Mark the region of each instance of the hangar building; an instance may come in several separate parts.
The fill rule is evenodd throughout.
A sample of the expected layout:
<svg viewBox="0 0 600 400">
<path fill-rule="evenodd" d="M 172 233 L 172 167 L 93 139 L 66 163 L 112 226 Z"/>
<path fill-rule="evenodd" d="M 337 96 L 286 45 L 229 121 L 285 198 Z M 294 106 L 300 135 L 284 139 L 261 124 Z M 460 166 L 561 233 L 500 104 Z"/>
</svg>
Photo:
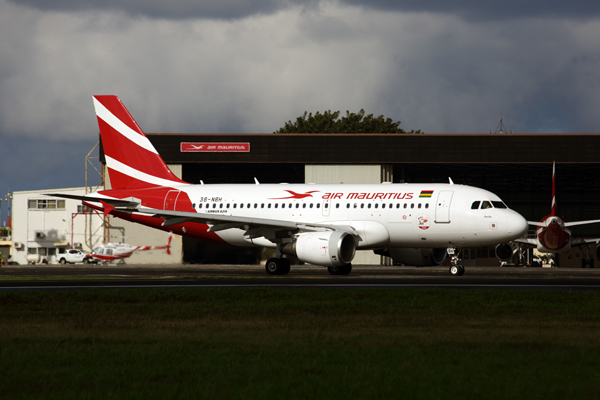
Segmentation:
<svg viewBox="0 0 600 400">
<path fill-rule="evenodd" d="M 438 183 L 452 179 L 454 183 L 481 187 L 497 194 L 512 208 L 529 220 L 539 221 L 550 212 L 552 184 L 552 162 L 556 161 L 558 210 L 567 220 L 600 219 L 600 134 L 279 134 L 146 134 L 156 149 L 173 171 L 185 181 L 193 183 L 254 183 L 254 178 L 263 183 L 377 183 L 387 181 L 397 183 L 425 182 Z M 261 254 L 183 237 L 181 256 L 184 262 L 255 262 Z M 574 227 L 573 234 L 579 237 L 600 237 L 600 224 Z M 472 249 L 465 252 L 465 265 L 475 258 L 491 258 L 492 249 Z M 380 263 L 379 256 L 362 251 L 354 263 Z M 571 259 L 575 267 L 582 251 L 576 249 L 564 256 L 561 265 L 566 266 Z M 126 226 L 127 222 L 113 219 L 111 223 Z M 494 257 L 490 265 L 499 265 Z"/>
</svg>

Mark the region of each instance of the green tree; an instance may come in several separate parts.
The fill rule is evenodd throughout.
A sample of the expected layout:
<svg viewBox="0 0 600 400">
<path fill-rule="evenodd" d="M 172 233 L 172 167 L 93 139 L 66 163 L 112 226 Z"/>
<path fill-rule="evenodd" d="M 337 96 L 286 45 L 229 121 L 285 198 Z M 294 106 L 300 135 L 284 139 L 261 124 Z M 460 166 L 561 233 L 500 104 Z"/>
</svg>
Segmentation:
<svg viewBox="0 0 600 400">
<path fill-rule="evenodd" d="M 372 114 L 365 115 L 365 110 L 361 109 L 358 113 L 351 113 L 346 110 L 346 116 L 339 118 L 340 111 L 333 112 L 329 110 L 323 113 L 317 112 L 314 115 L 305 111 L 303 115 L 297 118 L 295 122 L 289 121 L 281 128 L 273 133 L 380 133 L 394 133 L 398 134 L 413 133 L 422 133 L 420 130 L 407 132 L 399 127 L 400 121 L 395 122 L 390 118 L 386 118 L 382 115 L 376 117 Z"/>
</svg>

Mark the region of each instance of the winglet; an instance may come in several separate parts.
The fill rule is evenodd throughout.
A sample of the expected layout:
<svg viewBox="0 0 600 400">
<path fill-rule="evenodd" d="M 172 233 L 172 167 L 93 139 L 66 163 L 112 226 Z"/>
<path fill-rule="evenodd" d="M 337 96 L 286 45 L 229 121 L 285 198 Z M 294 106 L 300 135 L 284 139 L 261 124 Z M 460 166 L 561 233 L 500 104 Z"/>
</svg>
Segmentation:
<svg viewBox="0 0 600 400">
<path fill-rule="evenodd" d="M 105 202 L 106 201 L 101 201 L 102 206 L 103 204 L 104 215 L 105 217 L 110 214 L 110 212 L 117 208 L 116 207 Z"/>
</svg>

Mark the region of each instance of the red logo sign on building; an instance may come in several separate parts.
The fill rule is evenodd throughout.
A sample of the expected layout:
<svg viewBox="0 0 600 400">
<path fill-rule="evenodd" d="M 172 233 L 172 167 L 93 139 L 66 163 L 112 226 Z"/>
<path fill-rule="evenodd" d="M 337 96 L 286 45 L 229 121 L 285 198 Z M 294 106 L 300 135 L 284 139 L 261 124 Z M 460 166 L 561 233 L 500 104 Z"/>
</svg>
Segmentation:
<svg viewBox="0 0 600 400">
<path fill-rule="evenodd" d="M 250 152 L 250 143 L 203 143 L 181 142 L 181 152 Z"/>
</svg>

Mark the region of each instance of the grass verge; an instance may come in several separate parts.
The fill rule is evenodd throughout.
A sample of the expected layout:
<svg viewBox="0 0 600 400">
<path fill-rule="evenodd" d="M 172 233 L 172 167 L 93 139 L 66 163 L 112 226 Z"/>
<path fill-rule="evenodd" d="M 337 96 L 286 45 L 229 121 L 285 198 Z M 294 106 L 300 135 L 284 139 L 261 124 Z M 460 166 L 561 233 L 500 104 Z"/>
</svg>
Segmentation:
<svg viewBox="0 0 600 400">
<path fill-rule="evenodd" d="M 362 398 L 407 396 L 411 398 L 535 398 L 600 397 L 600 293 L 593 291 L 450 290 L 446 289 L 290 289 L 250 288 L 246 289 L 143 289 L 0 293 L 0 392 L 7 398 L 195 398 Z"/>
</svg>

